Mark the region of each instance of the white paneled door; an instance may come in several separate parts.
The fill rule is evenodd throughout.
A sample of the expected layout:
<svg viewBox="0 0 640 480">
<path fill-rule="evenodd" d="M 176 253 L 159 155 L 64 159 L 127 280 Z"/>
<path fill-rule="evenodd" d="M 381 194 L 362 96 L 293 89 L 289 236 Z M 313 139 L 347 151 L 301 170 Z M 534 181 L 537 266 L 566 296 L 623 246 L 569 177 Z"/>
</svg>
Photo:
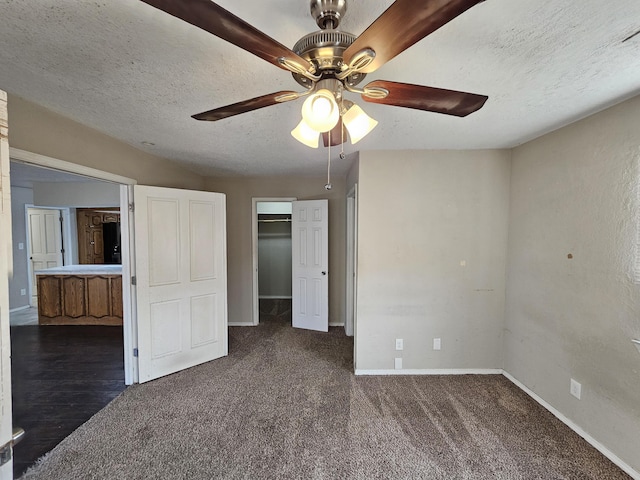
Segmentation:
<svg viewBox="0 0 640 480">
<path fill-rule="evenodd" d="M 166 375 L 227 355 L 226 207 L 225 194 L 142 186 L 135 185 L 134 189 L 135 249 L 139 371 L 139 379 L 141 383 Z"/>
<path fill-rule="evenodd" d="M 328 332 L 328 200 L 298 201 L 292 202 L 292 308 L 293 316 L 292 321 L 293 327 Z"/>
<path fill-rule="evenodd" d="M 37 305 L 37 285 L 35 272 L 42 269 L 58 267 L 63 265 L 62 237 L 62 228 L 61 223 L 62 211 L 55 209 L 28 208 L 27 213 L 28 218 L 29 248 L 30 259 L 32 306 Z"/>
<path fill-rule="evenodd" d="M 12 417 L 11 395 L 10 332 L 8 282 L 12 266 L 10 261 L 12 257 L 11 242 L 11 218 L 9 168 L 9 148 L 7 136 L 8 132 L 6 93 L 0 90 L 0 332 L 0 462 L 5 462 L 0 465 L 0 480 L 12 480 Z"/>
</svg>

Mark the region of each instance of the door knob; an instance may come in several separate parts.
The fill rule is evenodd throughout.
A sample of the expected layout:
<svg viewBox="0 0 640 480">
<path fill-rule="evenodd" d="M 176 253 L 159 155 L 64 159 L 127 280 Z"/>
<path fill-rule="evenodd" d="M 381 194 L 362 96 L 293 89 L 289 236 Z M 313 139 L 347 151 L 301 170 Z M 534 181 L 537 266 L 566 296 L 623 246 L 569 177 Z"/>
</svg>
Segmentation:
<svg viewBox="0 0 640 480">
<path fill-rule="evenodd" d="M 323 271 L 321 272 L 323 276 L 327 275 L 327 272 L 325 271 Z"/>
</svg>

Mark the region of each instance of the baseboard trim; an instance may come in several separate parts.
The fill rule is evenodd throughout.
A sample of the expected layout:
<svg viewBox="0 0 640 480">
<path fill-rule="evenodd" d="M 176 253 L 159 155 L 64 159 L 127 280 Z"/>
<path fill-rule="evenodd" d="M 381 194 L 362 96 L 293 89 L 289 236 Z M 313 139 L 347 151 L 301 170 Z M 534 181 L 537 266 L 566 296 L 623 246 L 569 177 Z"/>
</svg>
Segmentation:
<svg viewBox="0 0 640 480">
<path fill-rule="evenodd" d="M 9 313 L 13 313 L 17 312 L 31 308 L 30 304 L 25 306 L 19 307 L 12 309 L 9 310 Z"/>
<path fill-rule="evenodd" d="M 533 399 L 590 444 L 621 469 L 635 480 L 640 480 L 640 473 L 627 464 L 611 451 L 586 432 L 580 427 L 543 399 L 506 371 L 502 371 L 502 374 L 509 380 L 526 393 Z"/>
<path fill-rule="evenodd" d="M 292 298 L 292 296 L 276 296 L 278 295 L 273 296 L 263 295 L 264 296 L 259 296 L 259 300 L 262 299 L 270 299 L 277 300 L 275 299 L 286 300 L 291 300 Z"/>
<path fill-rule="evenodd" d="M 256 326 L 254 323 L 250 322 L 229 322 L 228 325 L 230 327 L 241 327 L 252 326 Z M 344 327 L 344 323 L 329 323 L 328 325 L 331 327 Z"/>
<path fill-rule="evenodd" d="M 382 376 L 405 375 L 490 375 L 501 374 L 504 372 L 500 369 L 400 369 L 398 370 L 392 369 L 370 370 L 360 369 L 355 369 L 355 376 L 363 376 L 378 375 Z"/>
<path fill-rule="evenodd" d="M 330 327 L 344 327 L 344 322 L 331 322 L 327 325 Z"/>
</svg>

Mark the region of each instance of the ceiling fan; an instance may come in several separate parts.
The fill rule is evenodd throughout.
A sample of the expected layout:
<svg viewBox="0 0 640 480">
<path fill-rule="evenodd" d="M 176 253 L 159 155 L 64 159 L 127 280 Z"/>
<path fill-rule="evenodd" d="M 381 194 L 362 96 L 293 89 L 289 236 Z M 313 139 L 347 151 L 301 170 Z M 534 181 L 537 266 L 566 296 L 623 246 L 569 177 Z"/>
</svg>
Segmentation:
<svg viewBox="0 0 640 480">
<path fill-rule="evenodd" d="M 302 122 L 291 132 L 295 138 L 309 146 L 317 148 L 319 133 L 323 136 L 324 145 L 341 145 L 349 133 L 352 143 L 357 142 L 378 123 L 363 112 L 361 108 L 345 98 L 344 92 L 359 94 L 367 102 L 397 106 L 463 117 L 480 109 L 489 97 L 482 95 L 384 80 L 375 80 L 362 87 L 358 86 L 366 76 L 420 40 L 483 0 L 397 0 L 359 36 L 339 30 L 338 26 L 347 9 L 346 0 L 310 0 L 311 15 L 322 30 L 303 36 L 291 50 L 210 0 L 141 0 L 146 3 L 211 33 L 291 73 L 296 81 L 306 89 L 302 92 L 280 91 L 193 115 L 196 120 L 214 121 L 307 96 L 302 108 Z"/>
</svg>

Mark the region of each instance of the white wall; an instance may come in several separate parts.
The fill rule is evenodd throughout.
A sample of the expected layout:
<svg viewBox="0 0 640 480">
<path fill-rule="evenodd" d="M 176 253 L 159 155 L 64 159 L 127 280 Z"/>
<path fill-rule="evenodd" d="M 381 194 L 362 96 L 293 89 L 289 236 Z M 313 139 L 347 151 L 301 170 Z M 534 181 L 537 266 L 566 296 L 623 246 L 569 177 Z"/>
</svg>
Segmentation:
<svg viewBox="0 0 640 480">
<path fill-rule="evenodd" d="M 28 250 L 26 228 L 25 206 L 28 204 L 33 204 L 33 189 L 11 186 L 12 241 L 14 274 L 9 280 L 9 308 L 13 310 L 22 307 L 29 305 L 29 291 L 28 260 L 27 256 Z M 26 295 L 21 295 L 22 288 L 26 291 Z M 21 243 L 24 249 L 18 248 Z"/>
<path fill-rule="evenodd" d="M 634 265 L 639 259 L 638 247 L 640 154 L 640 97 L 631 100 L 519 147 L 513 151 L 505 340 L 505 369 L 520 381 L 640 472 L 640 354 L 630 339 L 640 337 L 640 284 L 634 281 Z M 570 377 L 582 383 L 582 399 L 578 400 L 569 394 Z"/>
<path fill-rule="evenodd" d="M 360 153 L 358 179 L 358 264 L 356 366 L 358 370 L 394 370 L 394 357 L 403 357 L 403 369 L 499 369 L 502 365 L 502 335 L 503 329 L 510 158 L 509 151 L 486 150 L 482 151 L 397 151 Z M 442 350 L 434 351 L 431 344 L 434 337 L 442 338 Z M 404 351 L 395 350 L 395 338 L 404 338 Z"/>
<path fill-rule="evenodd" d="M 107 182 L 60 182 L 54 183 L 42 182 L 38 182 L 33 185 L 34 199 L 34 204 L 39 206 L 68 207 L 120 207 L 119 189 L 119 185 Z"/>
</svg>

